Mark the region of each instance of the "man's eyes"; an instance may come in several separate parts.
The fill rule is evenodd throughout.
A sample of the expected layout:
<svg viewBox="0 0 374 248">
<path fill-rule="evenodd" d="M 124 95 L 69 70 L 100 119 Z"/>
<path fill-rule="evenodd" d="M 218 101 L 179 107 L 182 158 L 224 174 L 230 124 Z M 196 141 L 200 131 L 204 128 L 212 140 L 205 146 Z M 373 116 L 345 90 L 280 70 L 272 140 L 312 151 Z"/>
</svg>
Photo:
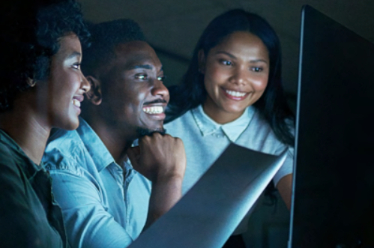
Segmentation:
<svg viewBox="0 0 374 248">
<path fill-rule="evenodd" d="M 148 75 L 146 74 L 136 74 L 135 77 L 136 79 L 143 80 L 147 80 L 148 79 Z"/>
<path fill-rule="evenodd" d="M 165 77 L 166 76 L 158 76 L 157 79 L 159 81 L 164 81 Z"/>
<path fill-rule="evenodd" d="M 146 74 L 136 74 L 135 77 L 136 79 L 141 80 L 146 80 L 150 77 Z M 164 81 L 165 77 L 163 76 L 157 76 L 157 80 L 160 81 Z"/>
</svg>

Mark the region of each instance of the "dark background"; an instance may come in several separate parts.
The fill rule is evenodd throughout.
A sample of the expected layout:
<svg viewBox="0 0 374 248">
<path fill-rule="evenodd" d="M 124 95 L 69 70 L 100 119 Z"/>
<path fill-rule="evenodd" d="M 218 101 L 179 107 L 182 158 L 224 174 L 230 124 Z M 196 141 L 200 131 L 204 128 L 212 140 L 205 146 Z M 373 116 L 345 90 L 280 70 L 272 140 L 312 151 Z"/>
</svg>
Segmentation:
<svg viewBox="0 0 374 248">
<path fill-rule="evenodd" d="M 123 18 L 131 18 L 138 22 L 142 28 L 148 40 L 156 50 L 164 66 L 165 73 L 167 77 L 165 84 L 170 85 L 178 83 L 185 70 L 195 45 L 203 30 L 214 17 L 227 10 L 234 8 L 243 8 L 263 16 L 274 28 L 281 40 L 283 56 L 283 76 L 285 89 L 289 96 L 295 96 L 297 85 L 297 80 L 300 22 L 300 12 L 303 5 L 308 4 L 374 43 L 374 0 L 368 0 L 236 0 L 165 0 L 161 1 L 151 0 L 79 0 L 82 4 L 84 14 L 87 19 L 93 22 L 99 22 Z"/>
<path fill-rule="evenodd" d="M 299 50 L 300 18 L 301 7 L 306 3 L 312 6 L 370 41 L 374 43 L 374 0 L 368 0 L 248 0 L 181 0 L 177 1 L 169 0 L 158 1 L 152 0 L 80 0 L 86 19 L 95 23 L 123 18 L 131 18 L 138 22 L 142 28 L 149 42 L 155 49 L 164 67 L 166 77 L 165 82 L 167 86 L 178 83 L 186 69 L 194 47 L 203 30 L 214 17 L 227 10 L 235 8 L 242 8 L 260 15 L 266 19 L 273 27 L 277 33 L 281 41 L 283 57 L 283 73 L 284 85 L 291 107 L 295 110 L 295 105 L 297 86 Z M 268 248 L 281 248 L 287 246 L 289 218 L 289 213 L 280 197 L 276 206 L 265 206 L 266 200 L 262 197 L 250 219 L 249 230 L 244 237 L 248 247 Z M 358 60 L 352 63 L 360 63 Z"/>
</svg>

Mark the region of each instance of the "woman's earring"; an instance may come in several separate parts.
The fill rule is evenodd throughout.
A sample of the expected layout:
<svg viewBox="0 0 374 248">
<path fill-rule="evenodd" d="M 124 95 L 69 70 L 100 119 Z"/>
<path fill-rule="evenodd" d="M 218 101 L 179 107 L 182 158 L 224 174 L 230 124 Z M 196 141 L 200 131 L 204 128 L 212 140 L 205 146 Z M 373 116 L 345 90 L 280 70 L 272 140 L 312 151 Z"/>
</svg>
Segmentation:
<svg viewBox="0 0 374 248">
<path fill-rule="evenodd" d="M 27 83 L 30 87 L 34 87 L 36 85 L 36 81 L 32 79 L 28 78 Z"/>
</svg>

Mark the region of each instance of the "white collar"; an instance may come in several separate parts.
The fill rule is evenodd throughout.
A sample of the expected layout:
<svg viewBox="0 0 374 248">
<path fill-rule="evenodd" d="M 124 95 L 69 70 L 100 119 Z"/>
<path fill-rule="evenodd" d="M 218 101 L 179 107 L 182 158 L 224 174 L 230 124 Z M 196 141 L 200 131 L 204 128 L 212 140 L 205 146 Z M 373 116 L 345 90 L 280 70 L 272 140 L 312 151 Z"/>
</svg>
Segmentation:
<svg viewBox="0 0 374 248">
<path fill-rule="evenodd" d="M 252 119 L 256 110 L 253 106 L 247 107 L 242 115 L 237 119 L 231 122 L 222 125 L 217 123 L 205 114 L 201 104 L 196 108 L 191 110 L 191 112 L 197 125 L 200 130 L 202 136 L 206 136 L 218 131 L 222 130 L 229 139 L 234 143 L 241 134 L 247 127 Z"/>
</svg>

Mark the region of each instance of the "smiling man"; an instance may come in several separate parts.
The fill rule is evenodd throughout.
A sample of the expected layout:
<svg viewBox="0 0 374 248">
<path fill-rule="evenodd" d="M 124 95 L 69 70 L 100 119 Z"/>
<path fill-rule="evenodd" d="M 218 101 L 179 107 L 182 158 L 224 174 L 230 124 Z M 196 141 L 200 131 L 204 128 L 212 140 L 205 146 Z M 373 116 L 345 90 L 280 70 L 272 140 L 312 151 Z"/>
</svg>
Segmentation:
<svg viewBox="0 0 374 248">
<path fill-rule="evenodd" d="M 181 188 L 186 162 L 182 140 L 164 134 L 163 121 L 165 117 L 164 110 L 169 100 L 169 92 L 163 84 L 163 74 L 162 65 L 155 52 L 144 40 L 144 36 L 137 24 L 130 20 L 119 20 L 91 26 L 92 44 L 90 48 L 83 50 L 84 58 L 82 68 L 92 88 L 87 94 L 88 102 L 82 105 L 82 117 L 79 128 L 75 131 L 56 131 L 51 137 L 43 159 L 53 179 L 53 189 L 54 195 L 62 210 L 69 242 L 72 247 L 126 247 L 140 234 L 142 230 L 171 208 L 181 196 Z M 131 147 L 135 139 L 139 139 L 139 146 Z M 128 161 L 128 156 L 131 160 L 132 167 Z"/>
</svg>

